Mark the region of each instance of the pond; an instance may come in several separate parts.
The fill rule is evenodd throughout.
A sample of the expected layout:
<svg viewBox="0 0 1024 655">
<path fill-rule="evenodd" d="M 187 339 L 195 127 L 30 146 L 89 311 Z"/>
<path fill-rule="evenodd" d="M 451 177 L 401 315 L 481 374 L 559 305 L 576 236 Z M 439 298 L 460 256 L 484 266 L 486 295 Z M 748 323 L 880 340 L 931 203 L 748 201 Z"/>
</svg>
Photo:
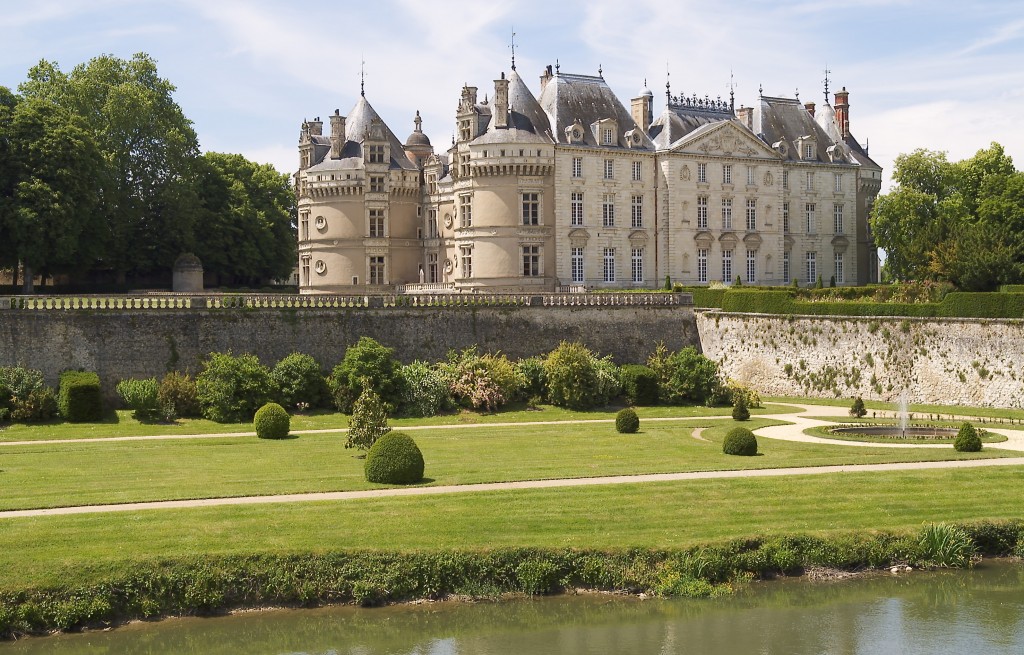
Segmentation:
<svg viewBox="0 0 1024 655">
<path fill-rule="evenodd" d="M 191 618 L 132 624 L 110 631 L 36 638 L 0 644 L 0 655 L 238 655 L 554 655 L 698 653 L 704 655 L 767 653 L 834 655 L 928 655 L 962 653 L 993 655 L 1024 654 L 1024 565 L 1004 562 L 987 562 L 973 571 L 914 572 L 907 574 L 873 574 L 848 580 L 814 581 L 799 579 L 754 583 L 729 598 L 709 600 L 650 600 L 598 594 L 479 603 L 444 602 L 366 609 L 348 607 L 253 612 L 208 619 Z"/>
</svg>

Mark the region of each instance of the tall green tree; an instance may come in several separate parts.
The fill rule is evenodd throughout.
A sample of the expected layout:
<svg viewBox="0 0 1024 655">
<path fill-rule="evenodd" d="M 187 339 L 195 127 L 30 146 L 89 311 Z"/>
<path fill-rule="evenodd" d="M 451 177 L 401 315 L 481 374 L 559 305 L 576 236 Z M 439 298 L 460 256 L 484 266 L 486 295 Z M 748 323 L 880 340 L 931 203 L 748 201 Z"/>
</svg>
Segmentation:
<svg viewBox="0 0 1024 655">
<path fill-rule="evenodd" d="M 105 54 L 75 67 L 70 73 L 63 73 L 56 64 L 44 60 L 31 69 L 20 90 L 25 97 L 47 100 L 82 117 L 96 140 L 105 164 L 97 179 L 101 187 L 100 208 L 105 220 L 104 229 L 95 235 L 102 245 L 102 266 L 114 271 L 121 282 L 129 275 L 169 269 L 177 256 L 191 241 L 196 202 L 192 186 L 194 164 L 198 156 L 198 140 L 190 122 L 172 97 L 176 87 L 158 75 L 155 60 L 140 52 L 127 61 Z"/>
<path fill-rule="evenodd" d="M 4 226 L 8 225 L 10 220 L 9 216 L 13 208 L 12 198 L 17 176 L 13 153 L 13 136 L 11 132 L 14 111 L 20 99 L 6 87 L 0 86 L 0 231 L 4 230 Z M 16 248 L 11 240 L 0 238 L 0 269 L 10 269 L 16 272 L 18 264 Z"/>
<path fill-rule="evenodd" d="M 203 261 L 204 271 L 216 274 L 221 284 L 259 285 L 274 279 L 285 279 L 292 271 L 296 263 L 296 241 L 294 229 L 296 218 L 295 196 L 289 184 L 288 176 L 277 172 L 272 166 L 258 164 L 236 154 L 206 153 L 198 163 L 196 190 L 201 208 L 193 252 Z"/>
</svg>

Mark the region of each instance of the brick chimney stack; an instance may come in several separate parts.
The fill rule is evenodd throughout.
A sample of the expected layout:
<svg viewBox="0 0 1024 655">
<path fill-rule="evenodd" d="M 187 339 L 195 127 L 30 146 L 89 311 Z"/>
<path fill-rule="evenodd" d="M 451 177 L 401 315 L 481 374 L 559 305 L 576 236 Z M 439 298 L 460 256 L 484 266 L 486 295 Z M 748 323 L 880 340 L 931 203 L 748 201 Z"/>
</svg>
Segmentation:
<svg viewBox="0 0 1024 655">
<path fill-rule="evenodd" d="M 834 107 L 836 114 L 836 120 L 841 131 L 841 135 L 845 138 L 850 135 L 849 108 L 848 93 L 844 86 L 841 91 L 835 93 L 835 102 Z"/>
<path fill-rule="evenodd" d="M 746 107 L 741 105 L 736 111 L 736 115 L 739 121 L 750 130 L 753 131 L 753 107 Z"/>
<path fill-rule="evenodd" d="M 815 115 L 816 104 L 813 102 L 808 102 L 804 104 L 805 108 L 812 117 L 816 116 Z"/>
</svg>

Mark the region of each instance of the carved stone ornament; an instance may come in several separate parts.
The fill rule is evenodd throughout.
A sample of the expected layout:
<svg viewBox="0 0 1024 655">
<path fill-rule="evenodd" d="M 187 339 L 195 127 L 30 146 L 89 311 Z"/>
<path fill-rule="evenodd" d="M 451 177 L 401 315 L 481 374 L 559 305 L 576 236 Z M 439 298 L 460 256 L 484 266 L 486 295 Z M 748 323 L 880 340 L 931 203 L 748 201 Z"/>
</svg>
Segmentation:
<svg viewBox="0 0 1024 655">
<path fill-rule="evenodd" d="M 684 181 L 689 181 L 691 178 L 691 173 L 688 165 L 684 165 L 680 172 L 680 179 Z"/>
<path fill-rule="evenodd" d="M 446 259 L 444 263 L 444 272 L 447 273 L 451 273 L 453 269 L 453 263 L 451 259 Z"/>
<path fill-rule="evenodd" d="M 444 218 L 444 226 L 447 228 L 451 228 L 453 224 L 453 219 L 451 213 L 445 213 Z"/>
<path fill-rule="evenodd" d="M 772 186 L 774 182 L 774 178 L 771 172 L 767 171 L 764 176 L 764 182 L 765 186 Z"/>
</svg>

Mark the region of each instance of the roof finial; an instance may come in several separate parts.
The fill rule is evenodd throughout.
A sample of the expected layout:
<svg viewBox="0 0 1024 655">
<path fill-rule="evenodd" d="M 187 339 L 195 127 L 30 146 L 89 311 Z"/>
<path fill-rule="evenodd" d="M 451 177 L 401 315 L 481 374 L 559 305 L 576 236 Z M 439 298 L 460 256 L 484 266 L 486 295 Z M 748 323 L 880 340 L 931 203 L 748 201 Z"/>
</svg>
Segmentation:
<svg viewBox="0 0 1024 655">
<path fill-rule="evenodd" d="M 365 59 L 361 57 L 361 68 L 360 72 L 361 78 L 361 97 L 365 97 Z"/>
<path fill-rule="evenodd" d="M 511 42 L 511 46 L 510 44 L 512 54 L 511 59 L 511 70 L 516 71 L 515 56 L 515 38 L 516 34 L 514 31 L 514 25 L 512 29 Z"/>
<path fill-rule="evenodd" d="M 667 102 L 671 102 L 670 83 L 670 75 L 669 64 L 670 63 L 666 62 L 666 82 L 665 86 L 666 88 L 666 92 Z"/>
<path fill-rule="evenodd" d="M 736 84 L 734 81 L 734 75 L 732 69 L 730 69 L 730 81 L 727 86 L 730 88 L 730 110 L 734 111 L 734 91 Z"/>
<path fill-rule="evenodd" d="M 598 68 L 599 77 L 602 77 L 603 79 L 603 71 L 602 64 L 599 63 L 599 70 Z"/>
<path fill-rule="evenodd" d="M 797 87 L 795 91 L 795 98 L 798 102 L 799 100 L 799 88 Z"/>
<path fill-rule="evenodd" d="M 759 93 L 759 97 L 763 97 L 763 84 L 761 84 L 759 83 L 758 91 Z"/>
<path fill-rule="evenodd" d="M 831 72 L 828 67 L 827 63 L 824 71 L 825 75 L 824 80 L 824 91 L 825 101 L 827 105 L 829 102 L 829 86 L 830 82 L 829 75 Z"/>
<path fill-rule="evenodd" d="M 556 62 L 555 69 L 556 75 L 559 74 L 560 70 L 560 64 L 558 59 L 556 57 Z"/>
</svg>

